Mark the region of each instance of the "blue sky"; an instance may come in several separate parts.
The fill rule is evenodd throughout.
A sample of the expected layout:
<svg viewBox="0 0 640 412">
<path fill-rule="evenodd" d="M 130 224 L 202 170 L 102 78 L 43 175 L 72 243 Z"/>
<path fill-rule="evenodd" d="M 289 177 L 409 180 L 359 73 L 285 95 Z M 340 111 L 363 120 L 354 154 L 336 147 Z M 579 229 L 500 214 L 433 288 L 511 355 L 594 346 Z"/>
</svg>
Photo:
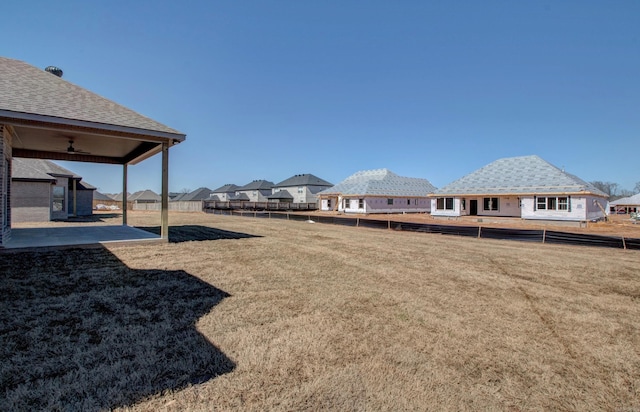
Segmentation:
<svg viewBox="0 0 640 412">
<path fill-rule="evenodd" d="M 439 188 L 499 158 L 534 154 L 586 180 L 613 181 L 630 190 L 640 178 L 640 1 L 269 1 L 12 1 L 3 3 L 0 54 L 43 68 L 53 64 L 65 70 L 63 78 L 187 134 L 187 140 L 170 151 L 170 190 L 216 188 L 227 183 L 243 185 L 257 178 L 278 182 L 300 173 L 311 173 L 335 184 L 359 170 L 387 168 L 400 175 L 426 178 Z M 104 192 L 121 192 L 121 167 L 62 162 Z M 129 169 L 129 189 L 160 191 L 160 157 L 155 157 Z"/>
</svg>

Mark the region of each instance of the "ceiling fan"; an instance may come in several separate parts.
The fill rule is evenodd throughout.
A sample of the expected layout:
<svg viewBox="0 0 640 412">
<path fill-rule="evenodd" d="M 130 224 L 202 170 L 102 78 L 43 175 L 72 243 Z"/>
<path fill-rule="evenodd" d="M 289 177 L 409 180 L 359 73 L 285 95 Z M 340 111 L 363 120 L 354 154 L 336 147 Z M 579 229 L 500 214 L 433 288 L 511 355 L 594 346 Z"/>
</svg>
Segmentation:
<svg viewBox="0 0 640 412">
<path fill-rule="evenodd" d="M 66 150 L 66 153 L 73 154 L 90 154 L 89 152 L 78 149 L 73 146 L 74 145 L 74 141 L 75 140 L 71 139 L 69 140 L 68 141 L 69 145 Z"/>
</svg>

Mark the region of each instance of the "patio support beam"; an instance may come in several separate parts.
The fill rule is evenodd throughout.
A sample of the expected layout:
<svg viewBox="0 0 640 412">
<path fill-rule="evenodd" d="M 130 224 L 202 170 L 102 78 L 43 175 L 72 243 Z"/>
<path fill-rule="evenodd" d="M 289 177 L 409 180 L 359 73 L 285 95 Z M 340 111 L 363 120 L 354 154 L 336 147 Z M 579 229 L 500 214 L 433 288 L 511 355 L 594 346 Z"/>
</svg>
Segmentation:
<svg viewBox="0 0 640 412">
<path fill-rule="evenodd" d="M 122 208 L 123 212 L 122 215 L 123 221 L 123 225 L 127 225 L 127 208 L 128 204 L 127 187 L 127 179 L 128 181 L 127 172 L 127 163 L 123 164 L 123 179 L 122 202 Z"/>
<path fill-rule="evenodd" d="M 169 152 L 169 144 L 166 142 L 162 142 L 162 180 L 161 203 L 161 238 L 167 242 L 169 238 L 168 227 L 168 178 L 169 158 L 168 160 Z"/>
</svg>

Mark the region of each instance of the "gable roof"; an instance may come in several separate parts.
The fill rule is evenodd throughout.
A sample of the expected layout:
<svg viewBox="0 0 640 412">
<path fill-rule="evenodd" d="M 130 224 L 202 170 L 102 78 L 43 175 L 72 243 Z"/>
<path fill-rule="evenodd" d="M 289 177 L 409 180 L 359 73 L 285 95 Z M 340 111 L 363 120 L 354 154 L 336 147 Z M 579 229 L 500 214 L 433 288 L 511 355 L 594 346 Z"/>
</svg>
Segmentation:
<svg viewBox="0 0 640 412">
<path fill-rule="evenodd" d="M 232 196 L 229 197 L 229 200 L 237 200 L 248 201 L 250 200 L 247 194 L 245 193 L 240 193 L 240 194 Z"/>
<path fill-rule="evenodd" d="M 286 190 L 280 190 L 266 197 L 269 199 L 282 199 L 293 200 L 293 196 Z"/>
<path fill-rule="evenodd" d="M 191 201 L 209 199 L 213 191 L 206 187 L 202 187 L 190 192 L 185 194 L 176 200 L 185 201 Z"/>
<path fill-rule="evenodd" d="M 331 187 L 332 184 L 311 174 L 299 174 L 291 177 L 275 185 L 274 187 L 303 186 L 322 186 Z"/>
<path fill-rule="evenodd" d="M 628 197 L 621 198 L 610 202 L 611 207 L 612 206 L 625 205 L 640 205 L 640 193 L 639 193 L 632 196 Z"/>
<path fill-rule="evenodd" d="M 66 119 L 105 125 L 111 125 L 160 133 L 165 137 L 164 134 L 183 136 L 180 132 L 149 118 L 45 71 L 21 61 L 7 58 L 0 56 L 0 115 L 5 115 L 1 112 L 12 112 L 12 115 L 33 115 L 50 118 L 50 122 L 56 119 Z"/>
<path fill-rule="evenodd" d="M 213 189 L 213 193 L 228 193 L 232 192 L 235 193 L 235 191 L 241 187 L 234 184 L 226 184 L 222 186 L 214 190 Z"/>
<path fill-rule="evenodd" d="M 268 181 L 264 180 L 255 180 L 241 187 L 236 189 L 237 191 L 260 190 L 268 190 L 272 189 L 274 185 L 273 182 Z"/>
<path fill-rule="evenodd" d="M 65 177 L 80 180 L 80 176 L 48 160 L 41 159 L 21 158 L 15 157 L 12 161 L 12 179 L 19 180 L 48 180 L 55 181 L 55 177 Z"/>
<path fill-rule="evenodd" d="M 434 193 L 438 195 L 445 194 L 449 195 L 514 194 L 518 195 L 527 194 L 559 194 L 588 193 L 604 197 L 608 196 L 591 184 L 550 164 L 536 155 L 499 159 L 439 189 Z"/>
<path fill-rule="evenodd" d="M 96 191 L 93 192 L 93 200 L 106 201 L 112 201 L 114 200 L 110 197 L 96 190 Z"/>
<path fill-rule="evenodd" d="M 336 185 L 320 192 L 319 195 L 335 194 L 348 195 L 366 195 L 389 196 L 425 196 L 430 193 L 434 192 L 436 188 L 426 179 L 400 176 L 385 168 L 381 169 L 367 170 L 355 173 Z"/>
<path fill-rule="evenodd" d="M 147 190 L 138 191 L 128 196 L 128 200 L 131 201 L 159 201 L 161 200 L 161 196 L 152 191 L 147 189 Z"/>
</svg>

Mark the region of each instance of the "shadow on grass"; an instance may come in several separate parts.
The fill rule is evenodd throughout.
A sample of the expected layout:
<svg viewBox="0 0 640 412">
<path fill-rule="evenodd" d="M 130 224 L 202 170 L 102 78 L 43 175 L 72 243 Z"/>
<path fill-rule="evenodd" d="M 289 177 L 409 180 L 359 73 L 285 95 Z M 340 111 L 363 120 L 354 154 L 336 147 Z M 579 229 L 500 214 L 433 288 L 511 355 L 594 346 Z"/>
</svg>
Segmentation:
<svg viewBox="0 0 640 412">
<path fill-rule="evenodd" d="M 107 219 L 113 219 L 117 217 L 121 217 L 123 213 L 119 213 L 95 213 L 91 215 L 83 216 L 71 216 L 66 219 L 60 220 L 65 222 L 84 223 L 88 223 L 103 222 Z"/>
<path fill-rule="evenodd" d="M 0 263 L 0 370 L 0 410 L 102 410 L 131 404 L 148 396 L 202 382 L 233 370 L 236 365 L 195 329 L 195 322 L 229 294 L 182 271 L 130 269 L 106 249 L 73 249 L 64 251 L 34 252 L 2 256 Z"/>
<path fill-rule="evenodd" d="M 169 243 L 178 243 L 190 241 L 202 241 L 228 239 L 238 239 L 260 237 L 260 236 L 223 230 L 199 225 L 184 225 L 180 226 L 169 226 Z M 148 227 L 144 227 L 136 226 L 136 228 L 141 229 L 160 236 L 161 234 L 161 230 L 160 226 Z"/>
</svg>

